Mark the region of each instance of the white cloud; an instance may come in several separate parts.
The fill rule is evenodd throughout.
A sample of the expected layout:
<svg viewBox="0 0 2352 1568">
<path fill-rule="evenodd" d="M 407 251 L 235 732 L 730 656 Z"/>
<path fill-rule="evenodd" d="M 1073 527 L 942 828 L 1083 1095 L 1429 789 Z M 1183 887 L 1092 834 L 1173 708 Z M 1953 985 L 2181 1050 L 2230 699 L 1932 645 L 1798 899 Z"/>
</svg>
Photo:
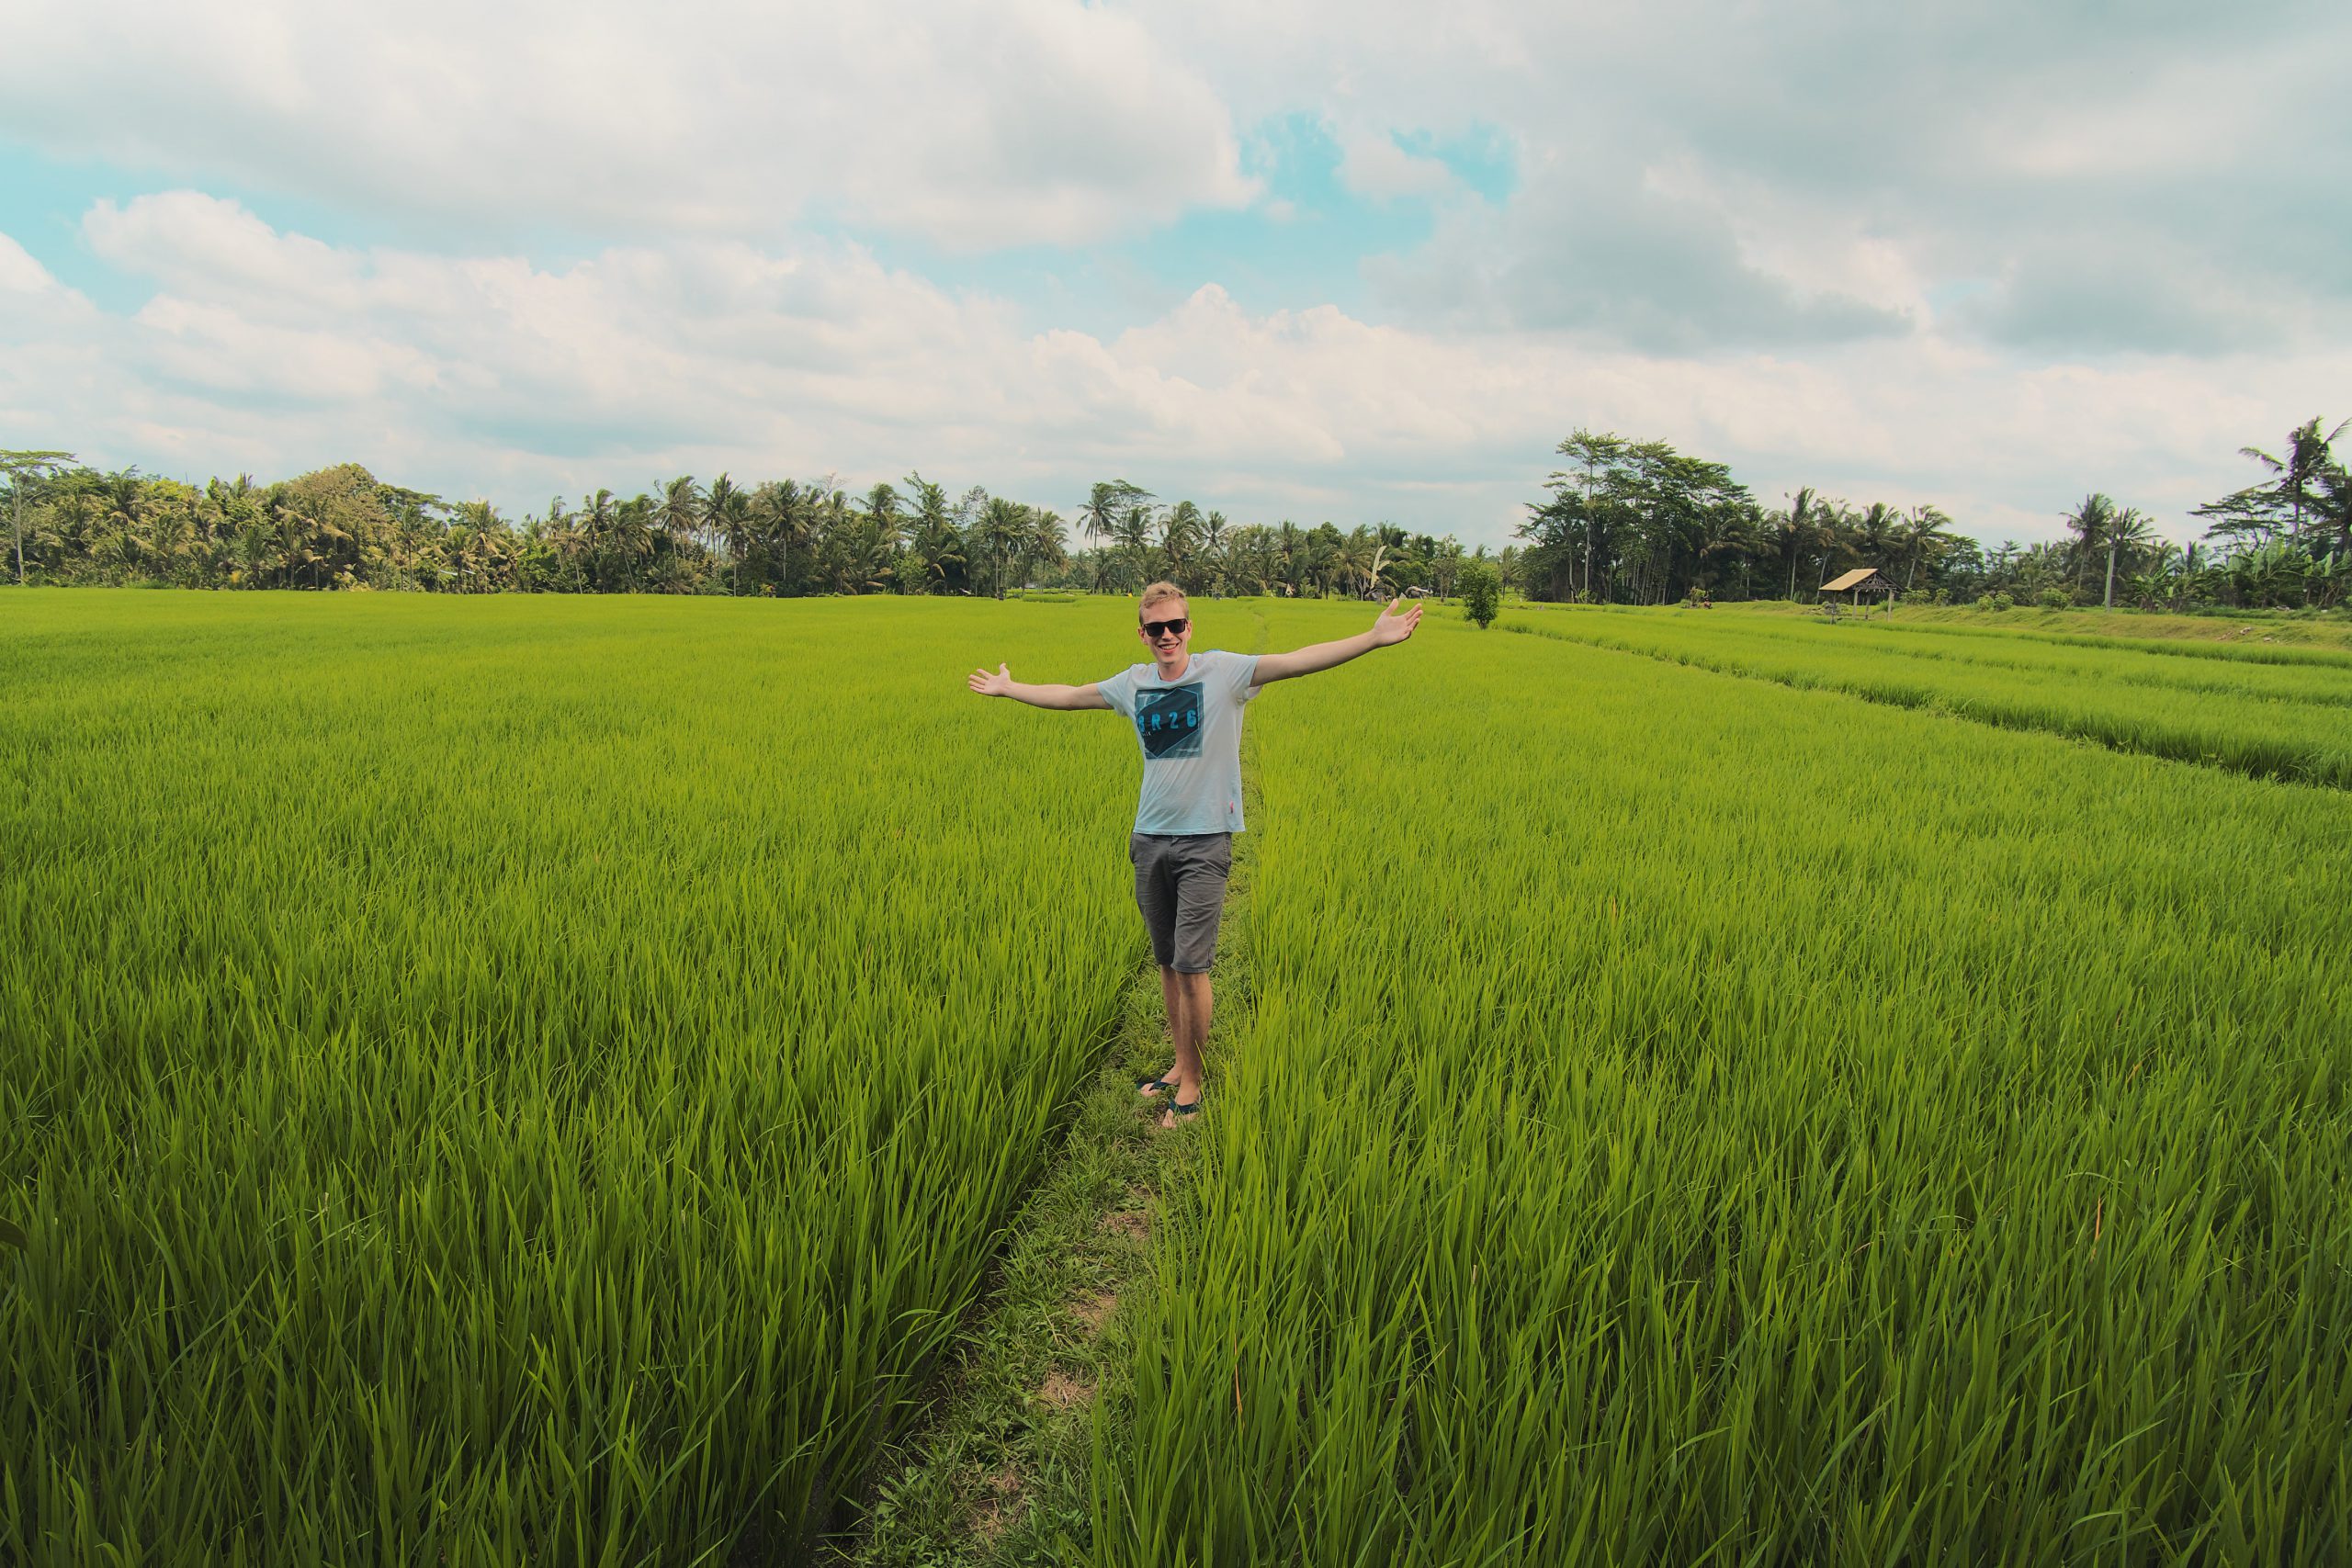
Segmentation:
<svg viewBox="0 0 2352 1568">
<path fill-rule="evenodd" d="M 1339 137 L 1341 153 L 1337 177 L 1350 189 L 1383 201 L 1406 197 L 1442 197 L 1458 190 L 1458 182 L 1442 161 L 1406 151 L 1391 133 L 1374 128 L 1356 127 L 1344 130 Z"/>
<path fill-rule="evenodd" d="M 12 238 L 0 234 L 0 291 L 19 294 L 40 294 L 55 288 L 54 280 L 44 267 Z"/>
<path fill-rule="evenodd" d="M 487 7 L 449 0 L 368 8 L 254 0 L 231 7 L 134 0 L 94 7 L 70 0 L 18 0 L 10 25 L 42 46 L 0 54 L 0 127 L 51 149 L 388 210 L 443 226 L 518 232 L 553 222 L 601 232 L 770 235 L 811 211 L 922 235 L 954 246 L 1086 240 L 1252 197 L 1226 107 L 1201 74 L 1168 55 L 1133 15 L 1064 0 L 935 0 L 932 5 L 876 6 L 730 0 L 649 7 L 621 0 L 526 0 Z M 90 84 L 106 83 L 104 112 L 93 112 Z"/>
<path fill-rule="evenodd" d="M 1366 268 L 1386 299 L 1423 321 L 1490 328 L 1570 331 L 1590 340 L 1676 354 L 1704 354 L 1775 344 L 1838 343 L 1909 330 L 1902 312 L 1837 291 L 1807 292 L 1758 259 L 1717 195 L 1694 182 L 1638 177 L 1627 169 L 1546 156 L 1531 170 L 1520 198 L 1498 209 L 1478 202 L 1453 209 L 1430 244 L 1408 256 L 1378 258 Z"/>
<path fill-rule="evenodd" d="M 297 304 L 311 310 L 345 310 L 359 303 L 362 258 L 299 234 L 281 234 L 237 204 L 185 190 L 141 197 L 123 208 L 109 200 L 97 201 L 82 220 L 83 235 L 95 254 L 120 271 L 152 279 L 168 290 L 268 299 L 281 309 Z"/>
<path fill-rule="evenodd" d="M 773 244 L 810 219 L 967 247 L 1125 240 L 1193 210 L 1246 206 L 1262 193 L 1240 170 L 1235 126 L 1306 114 L 1336 128 L 1343 186 L 1377 199 L 1460 192 L 1442 162 L 1407 150 L 1478 132 L 1517 150 L 1523 184 L 1505 207 L 1452 200 L 1426 253 L 1381 264 L 1382 307 L 1409 320 L 1575 329 L 1592 341 L 1701 352 L 1919 328 L 1954 288 L 1983 295 L 1945 326 L 2036 351 L 2232 351 L 2256 336 L 2340 335 L 2352 316 L 2351 226 L 2324 182 L 2352 153 L 2331 73 L 2352 39 L 2352 12 L 2303 0 L 2254 0 L 2232 8 L 2156 0 L 2128 16 L 2017 0 L 1865 10 L 1852 0 L 1728 8 L 1712 0 L 1608 0 L 1577 7 L 1466 0 L 1436 8 L 1398 0 L 919 0 L 886 6 L 698 0 L 652 10 L 620 0 L 526 0 L 485 8 L 443 0 L 368 9 L 277 0 L 192 6 L 169 0 L 17 0 L 10 20 L 42 47 L 0 55 L 0 128 L 55 152 L 310 197 L 443 244 L 509 248 L 555 228 L 577 243 L 654 242 L 681 232 Z"/>
<path fill-rule="evenodd" d="M 404 481 L 515 504 L 684 471 L 893 478 L 913 466 L 1068 508 L 1091 479 L 1117 473 L 1249 518 L 1394 519 L 1499 542 L 1574 425 L 1658 437 L 1731 463 L 1768 503 L 1802 483 L 1854 500 L 1935 501 L 1977 533 L 2042 538 L 2086 489 L 2108 489 L 2188 533 L 2187 508 L 2255 477 L 2233 454 L 2341 404 L 2352 378 L 2352 231 L 2325 179 L 2352 152 L 2325 73 L 2352 39 L 2352 12 L 2267 0 L 2229 10 L 2162 0 L 2128 19 L 2018 0 L 1871 13 L 1823 0 L 1756 9 L 1677 0 L 1583 6 L 1242 0 L 940 0 L 879 8 L 719 0 L 648 11 L 612 0 L 379 7 L 17 0 L 10 21 L 44 46 L 0 57 L 0 130 L 63 153 L 303 197 L 409 242 L 370 249 L 321 243 L 195 189 L 94 206 L 80 231 L 88 259 L 153 289 L 141 307 L 103 310 L 0 235 L 0 438 L 175 471 L 282 474 L 353 457 Z M 1438 199 L 1429 243 L 1363 265 L 1375 304 L 1336 310 L 1340 279 L 1255 309 L 1282 270 L 1216 255 L 1158 304 L 1091 333 L 1022 301 L 945 288 L 820 232 L 913 234 L 949 247 L 1118 241 L 1198 209 L 1249 206 L 1285 227 L 1270 243 L 1356 265 L 1310 182 L 1271 198 L 1241 172 L 1236 129 L 1303 115 L 1330 129 L 1349 192 Z M 1489 201 L 1415 147 L 1509 148 L 1519 186 Z M 1053 263 L 1102 302 L 1148 267 L 1117 247 Z"/>
<path fill-rule="evenodd" d="M 1069 512 L 1093 479 L 1120 475 L 1251 521 L 1384 519 L 1503 543 L 1571 427 L 1613 428 L 1729 461 L 1768 505 L 1802 483 L 1857 501 L 1936 502 L 1984 536 L 2052 536 L 2059 511 L 2093 487 L 2157 511 L 2178 533 L 2187 507 L 2248 480 L 2235 446 L 2287 429 L 2352 383 L 2352 352 L 2278 359 L 2031 365 L 1928 333 L 1854 344 L 1796 361 L 1759 353 L 1666 360 L 1550 333 L 1431 331 L 1366 321 L 1329 306 L 1253 313 L 1211 285 L 1160 317 L 1110 337 L 1030 324 L 1004 300 L 947 291 L 843 244 L 769 248 L 707 239 L 611 248 L 557 270 L 514 257 L 338 247 L 275 230 L 235 204 L 184 191 L 93 209 L 85 226 L 94 250 L 157 287 L 138 310 L 115 314 L 53 287 L 32 308 L 0 313 L 0 444 L 76 446 L 90 459 L 197 477 L 243 468 L 269 478 L 355 459 L 400 482 L 518 507 L 602 485 L 628 491 L 673 473 L 894 479 L 913 468 L 959 485 L 974 481 Z M 0 274 L 19 275 L 14 243 L 0 235 Z"/>
<path fill-rule="evenodd" d="M 1349 160 L 1383 130 L 1497 130 L 1519 151 L 1521 185 L 1499 212 L 1472 202 L 1447 210 L 1428 250 L 1382 264 L 1383 304 L 1412 319 L 1574 327 L 1594 342 L 1637 342 L 1693 353 L 1760 343 L 1791 347 L 1849 334 L 1876 309 L 1926 324 L 1925 302 L 1963 287 L 1992 296 L 1945 326 L 2031 350 L 2233 353 L 2280 341 L 2340 339 L 2352 322 L 2352 209 L 2324 195 L 2327 173 L 2352 160 L 2352 127 L 2331 73 L 2352 43 L 2352 11 L 2300 0 L 2256 0 L 2229 9 L 2168 0 L 2117 12 L 2015 0 L 1871 9 L 1847 0 L 1729 8 L 1712 0 L 1614 0 L 1570 7 L 1498 0 L 1458 0 L 1439 11 L 1394 0 L 1287 6 L 1270 17 L 1254 0 L 1137 0 L 1140 17 L 1181 57 L 1202 62 L 1239 119 L 1309 112 L 1349 129 Z"/>
</svg>

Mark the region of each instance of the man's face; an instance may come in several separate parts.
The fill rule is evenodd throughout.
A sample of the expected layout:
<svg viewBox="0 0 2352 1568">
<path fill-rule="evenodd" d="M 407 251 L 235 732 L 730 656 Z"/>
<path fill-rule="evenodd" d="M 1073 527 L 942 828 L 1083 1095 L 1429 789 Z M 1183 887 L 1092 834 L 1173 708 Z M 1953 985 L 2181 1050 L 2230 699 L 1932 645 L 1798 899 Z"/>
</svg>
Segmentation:
<svg viewBox="0 0 2352 1568">
<path fill-rule="evenodd" d="M 1191 626 L 1187 603 L 1181 597 L 1156 602 L 1149 608 L 1140 611 L 1138 634 L 1158 662 L 1170 665 L 1184 655 L 1190 642 Z M 1174 629 L 1170 623 L 1175 623 L 1182 629 Z"/>
</svg>

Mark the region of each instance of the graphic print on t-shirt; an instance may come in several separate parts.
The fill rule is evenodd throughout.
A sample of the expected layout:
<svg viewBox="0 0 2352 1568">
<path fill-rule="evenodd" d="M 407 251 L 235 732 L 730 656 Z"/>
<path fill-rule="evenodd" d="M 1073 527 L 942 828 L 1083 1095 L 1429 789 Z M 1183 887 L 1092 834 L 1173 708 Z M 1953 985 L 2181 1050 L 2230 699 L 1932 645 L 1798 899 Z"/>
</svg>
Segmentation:
<svg viewBox="0 0 2352 1568">
<path fill-rule="evenodd" d="M 1196 682 L 1154 691 L 1138 691 L 1134 719 L 1148 759 L 1195 757 L 1201 754 L 1202 685 Z"/>
</svg>

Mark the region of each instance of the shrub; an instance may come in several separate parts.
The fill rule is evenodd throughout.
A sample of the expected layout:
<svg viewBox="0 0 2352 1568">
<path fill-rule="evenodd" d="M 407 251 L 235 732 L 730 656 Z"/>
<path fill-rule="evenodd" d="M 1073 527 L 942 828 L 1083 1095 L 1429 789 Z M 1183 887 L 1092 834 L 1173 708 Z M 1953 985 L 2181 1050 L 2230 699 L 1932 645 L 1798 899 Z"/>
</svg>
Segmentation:
<svg viewBox="0 0 2352 1568">
<path fill-rule="evenodd" d="M 1491 563 L 1475 559 L 1463 565 L 1458 581 L 1467 617 L 1482 628 L 1488 626 L 1496 617 L 1499 607 L 1501 586 L 1499 574 Z"/>
<path fill-rule="evenodd" d="M 2074 600 L 2072 593 L 2064 588 L 2053 586 L 2042 590 L 2038 598 L 2039 606 L 2047 610 L 2062 610 L 2073 607 Z"/>
</svg>

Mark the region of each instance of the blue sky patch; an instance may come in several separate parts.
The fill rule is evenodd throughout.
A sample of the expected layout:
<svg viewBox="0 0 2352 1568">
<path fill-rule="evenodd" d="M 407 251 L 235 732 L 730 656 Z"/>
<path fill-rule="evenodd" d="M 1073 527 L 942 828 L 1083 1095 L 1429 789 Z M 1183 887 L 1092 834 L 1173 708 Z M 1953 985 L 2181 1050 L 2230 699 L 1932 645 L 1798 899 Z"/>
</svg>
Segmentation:
<svg viewBox="0 0 2352 1568">
<path fill-rule="evenodd" d="M 1375 199 L 1351 191 L 1340 179 L 1342 151 L 1320 115 L 1298 113 L 1263 120 L 1243 137 L 1242 166 L 1264 186 L 1265 196 L 1245 210 L 1195 209 L 1173 223 L 1087 245 L 1015 247 L 980 254 L 954 253 L 915 238 L 854 235 L 885 265 L 918 274 L 952 290 L 978 290 L 1023 307 L 1032 327 L 1064 326 L 1106 339 L 1131 326 L 1160 318 L 1205 284 L 1217 284 L 1251 314 L 1330 304 L 1359 317 L 1377 319 L 1379 310 L 1362 272 L 1367 258 L 1410 252 L 1430 240 L 1439 204 L 1423 197 Z M 1456 137 L 1442 139 L 1424 132 L 1396 138 L 1402 150 L 1441 162 L 1464 186 L 1492 202 L 1507 200 L 1517 181 L 1510 141 L 1489 126 Z M 829 238 L 853 238 L 840 223 L 822 220 L 812 227 Z"/>
</svg>

